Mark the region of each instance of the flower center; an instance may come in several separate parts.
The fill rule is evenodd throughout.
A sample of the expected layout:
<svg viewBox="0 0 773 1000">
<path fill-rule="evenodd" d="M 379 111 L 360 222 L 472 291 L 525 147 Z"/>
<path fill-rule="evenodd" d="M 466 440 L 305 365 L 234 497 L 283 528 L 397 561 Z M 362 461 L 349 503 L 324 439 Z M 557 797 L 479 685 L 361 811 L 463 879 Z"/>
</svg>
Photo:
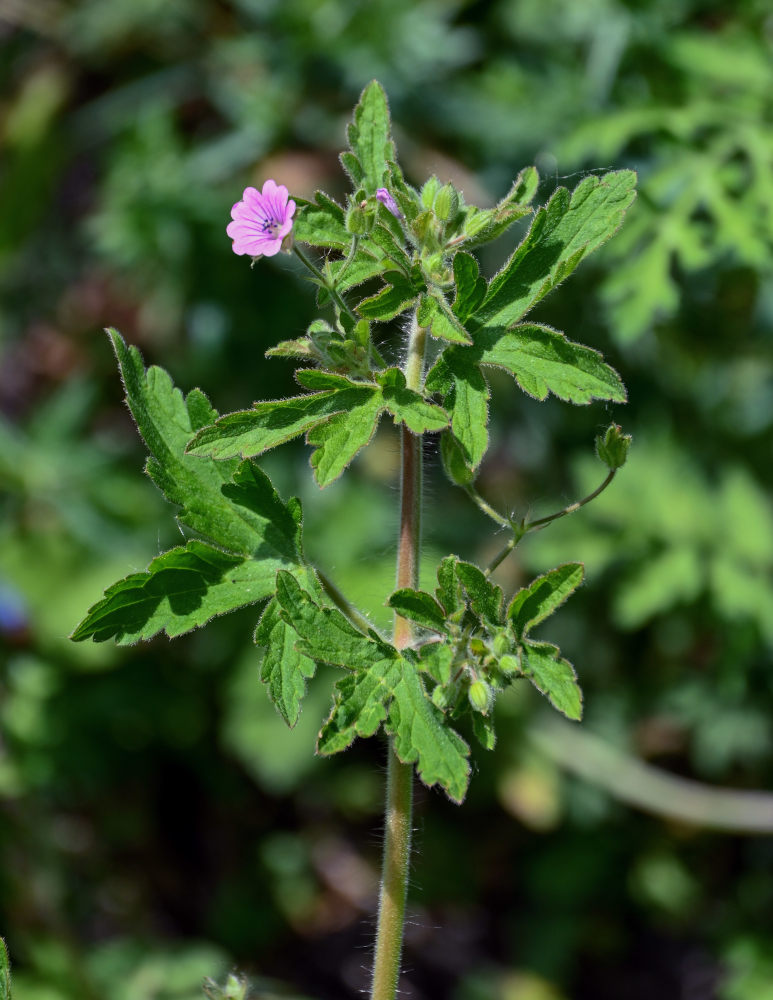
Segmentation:
<svg viewBox="0 0 773 1000">
<path fill-rule="evenodd" d="M 281 226 L 281 222 L 271 217 L 265 217 L 262 222 L 261 228 L 262 232 L 271 235 L 272 237 L 276 237 Z"/>
</svg>

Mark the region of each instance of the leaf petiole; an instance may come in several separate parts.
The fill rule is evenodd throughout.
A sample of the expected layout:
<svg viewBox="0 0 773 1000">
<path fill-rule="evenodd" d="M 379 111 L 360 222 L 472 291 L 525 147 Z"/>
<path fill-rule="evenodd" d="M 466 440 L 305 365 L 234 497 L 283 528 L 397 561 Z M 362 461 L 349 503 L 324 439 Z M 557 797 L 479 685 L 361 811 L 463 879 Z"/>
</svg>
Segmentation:
<svg viewBox="0 0 773 1000">
<path fill-rule="evenodd" d="M 353 321 L 358 322 L 358 317 L 342 297 L 336 288 L 334 283 L 329 280 L 324 274 L 295 243 L 292 250 L 320 284 L 324 287 L 340 310 L 346 312 Z"/>
</svg>

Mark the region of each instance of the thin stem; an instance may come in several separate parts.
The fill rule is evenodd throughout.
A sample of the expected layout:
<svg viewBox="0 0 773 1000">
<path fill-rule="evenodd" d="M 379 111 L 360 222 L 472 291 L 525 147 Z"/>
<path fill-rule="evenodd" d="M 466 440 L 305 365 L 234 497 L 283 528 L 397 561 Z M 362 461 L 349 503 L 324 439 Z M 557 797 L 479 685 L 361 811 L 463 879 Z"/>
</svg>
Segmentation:
<svg viewBox="0 0 773 1000">
<path fill-rule="evenodd" d="M 365 634 L 372 629 L 371 623 L 347 599 L 329 577 L 317 568 L 316 573 L 323 588 L 333 602 L 352 624 Z"/>
<path fill-rule="evenodd" d="M 380 899 L 371 996 L 371 1000 L 395 1000 L 399 978 L 404 926 L 411 841 L 413 766 L 400 762 L 391 739 L 388 754 L 387 796 L 385 818 L 385 835 Z M 422 438 L 412 434 L 404 425 L 401 434 L 401 509 L 396 581 L 398 587 L 418 587 L 422 495 Z M 419 325 L 413 317 L 404 372 L 408 387 L 418 391 L 422 384 L 427 331 Z M 415 638 L 411 621 L 395 614 L 393 641 L 398 650 L 407 647 Z"/>
<path fill-rule="evenodd" d="M 340 310 L 344 311 L 356 322 L 358 318 L 336 289 L 335 286 L 324 274 L 298 246 L 294 243 L 293 248 L 294 252 L 304 265 L 315 277 L 327 291 Z"/>
<path fill-rule="evenodd" d="M 500 515 L 492 508 L 476 493 L 468 488 L 467 491 L 482 510 L 501 524 L 508 524 L 513 532 L 513 536 L 505 545 L 489 564 L 485 571 L 485 575 L 489 576 L 504 560 L 513 550 L 525 534 L 545 526 L 558 519 L 573 513 L 596 498 L 610 485 L 618 470 L 613 468 L 598 488 L 582 499 L 548 516 L 529 522 L 524 521 L 519 526 Z"/>
<path fill-rule="evenodd" d="M 506 517 L 498 513 L 476 490 L 471 484 L 464 487 L 465 491 L 482 512 L 491 518 L 497 523 L 502 526 L 507 527 L 511 527 L 511 521 Z"/>
</svg>

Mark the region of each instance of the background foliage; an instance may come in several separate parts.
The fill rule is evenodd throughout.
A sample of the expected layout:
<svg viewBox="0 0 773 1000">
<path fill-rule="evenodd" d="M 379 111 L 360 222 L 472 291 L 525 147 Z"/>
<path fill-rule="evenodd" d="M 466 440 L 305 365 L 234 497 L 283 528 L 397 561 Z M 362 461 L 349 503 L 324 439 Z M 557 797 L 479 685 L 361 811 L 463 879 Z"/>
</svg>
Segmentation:
<svg viewBox="0 0 773 1000">
<path fill-rule="evenodd" d="M 633 756 L 711 785 L 770 789 L 773 769 L 773 523 L 770 446 L 773 417 L 773 25 L 764 0 L 734 3 L 529 0 L 283 0 L 44 0 L 0 3 L 0 185 L 0 510 L 0 925 L 8 941 L 19 1000 L 179 1000 L 200 995 L 200 980 L 241 966 L 265 993 L 273 979 L 311 997 L 354 996 L 362 984 L 376 880 L 382 763 L 377 746 L 360 745 L 335 762 L 311 756 L 318 721 L 327 711 L 326 679 L 290 734 L 259 688 L 257 655 L 240 612 L 184 639 L 122 649 L 67 642 L 69 631 L 107 585 L 175 542 L 171 517 L 140 469 L 143 451 L 125 410 L 103 326 L 112 324 L 186 388 L 202 384 L 221 411 L 290 390 L 291 363 L 262 357 L 266 346 L 304 330 L 314 303 L 288 258 L 251 270 L 231 253 L 223 228 L 243 185 L 273 175 L 299 195 L 344 189 L 336 158 L 351 107 L 364 83 L 376 75 L 389 91 L 403 165 L 415 181 L 431 170 L 463 187 L 470 201 L 493 203 L 527 162 L 540 167 L 543 201 L 559 179 L 602 167 L 635 167 L 643 192 L 621 233 L 539 310 L 539 318 L 602 350 L 629 385 L 628 407 L 532 402 L 505 380 L 494 385 L 493 444 L 480 487 L 498 505 L 539 515 L 577 497 L 600 477 L 590 442 L 611 417 L 635 435 L 631 461 L 597 504 L 533 537 L 499 581 L 508 589 L 559 561 L 584 561 L 589 581 L 555 622 L 585 687 L 587 743 L 541 719 L 536 695 L 503 705 L 497 758 L 478 753 L 471 797 L 461 811 L 438 795 L 420 793 L 406 990 L 415 998 L 538 1000 L 664 996 L 759 1000 L 770 992 L 773 841 L 668 818 L 665 800 L 653 797 L 650 816 L 625 806 L 601 774 L 625 774 Z M 287 445 L 264 463 L 282 492 L 301 495 L 312 555 L 385 624 L 394 566 L 396 441 L 382 432 L 343 482 L 319 493 L 302 449 Z M 485 521 L 461 494 L 448 498 L 435 461 L 430 491 L 443 515 L 429 516 L 424 551 L 428 568 L 446 551 L 484 560 L 497 550 Z M 508 249 L 503 240 L 486 251 L 483 266 L 494 270 Z"/>
</svg>

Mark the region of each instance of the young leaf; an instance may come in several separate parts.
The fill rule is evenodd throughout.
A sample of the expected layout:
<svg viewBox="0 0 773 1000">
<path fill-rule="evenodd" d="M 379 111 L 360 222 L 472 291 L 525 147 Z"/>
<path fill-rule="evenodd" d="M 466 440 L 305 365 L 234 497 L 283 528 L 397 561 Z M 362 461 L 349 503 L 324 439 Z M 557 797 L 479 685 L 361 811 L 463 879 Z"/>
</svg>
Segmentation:
<svg viewBox="0 0 773 1000">
<path fill-rule="evenodd" d="M 463 739 L 446 724 L 444 716 L 428 698 L 419 674 L 411 661 L 405 659 L 399 680 L 394 687 L 394 697 L 390 705 L 386 728 L 395 738 L 395 749 L 400 760 L 405 763 L 416 762 L 418 776 L 428 788 L 439 783 L 454 802 L 461 803 L 465 796 L 469 780 L 469 748 Z"/>
<path fill-rule="evenodd" d="M 424 591 L 416 590 L 409 588 L 403 588 L 394 592 L 387 600 L 387 605 L 395 610 L 403 617 L 411 620 L 423 627 L 444 634 L 447 630 L 444 610 L 433 597 Z"/>
<path fill-rule="evenodd" d="M 421 297 L 416 315 L 416 319 L 420 326 L 427 328 L 433 337 L 455 343 L 470 345 L 472 341 L 462 323 L 454 313 L 440 293 L 434 294 L 430 292 Z"/>
<path fill-rule="evenodd" d="M 406 387 L 405 377 L 400 369 L 392 368 L 378 374 L 377 379 L 381 386 L 384 404 L 397 423 L 403 423 L 416 434 L 441 430 L 449 425 L 449 416 L 441 407 L 428 402 L 418 393 Z"/>
<path fill-rule="evenodd" d="M 400 271 L 389 270 L 383 274 L 384 281 L 388 283 L 378 293 L 361 301 L 357 306 L 357 311 L 362 318 L 385 322 L 392 319 L 412 306 L 418 294 L 413 282 Z"/>
<path fill-rule="evenodd" d="M 420 667 L 441 685 L 448 684 L 451 678 L 451 667 L 455 653 L 454 647 L 449 642 L 428 642 L 420 647 Z"/>
<path fill-rule="evenodd" d="M 478 712 L 471 713 L 473 731 L 476 738 L 483 748 L 489 750 L 493 750 L 496 743 L 496 737 L 493 720 L 491 715 L 483 715 Z"/>
<path fill-rule="evenodd" d="M 445 350 L 428 374 L 425 386 L 428 392 L 443 391 L 448 393 L 444 401 L 446 407 L 451 413 L 451 428 L 463 451 L 465 460 L 474 471 L 480 464 L 488 446 L 487 426 L 489 390 L 488 385 L 475 360 L 474 349 L 454 346 Z"/>
<path fill-rule="evenodd" d="M 296 240 L 315 246 L 332 248 L 342 250 L 348 247 L 351 242 L 351 236 L 346 229 L 343 208 L 322 192 L 316 192 L 315 203 L 308 203 L 300 208 L 293 222 L 293 235 Z"/>
<path fill-rule="evenodd" d="M 456 561 L 456 573 L 466 592 L 469 600 L 471 610 L 489 623 L 496 626 L 503 624 L 502 606 L 503 602 L 503 592 L 499 586 L 491 582 L 477 566 L 463 561 Z"/>
<path fill-rule="evenodd" d="M 524 391 L 535 398 L 542 400 L 551 392 L 559 398 L 577 404 L 587 404 L 593 399 L 607 399 L 619 402 L 626 401 L 625 388 L 617 373 L 605 363 L 599 353 L 587 347 L 571 342 L 561 333 L 547 326 L 534 324 L 523 324 L 506 331 L 486 328 L 477 335 L 475 352 L 479 355 L 480 364 L 501 367 L 511 373 Z"/>
<path fill-rule="evenodd" d="M 171 639 L 204 624 L 212 618 L 264 599 L 273 592 L 276 570 L 288 563 L 283 559 L 274 557 L 255 559 L 229 553 L 192 539 L 186 545 L 169 550 L 153 560 L 144 573 L 135 573 L 108 588 L 103 598 L 90 609 L 71 637 L 75 642 L 91 638 L 98 642 L 114 637 L 120 645 L 150 638 L 163 630 Z"/>
<path fill-rule="evenodd" d="M 579 721 L 582 716 L 582 696 L 572 664 L 565 659 L 561 658 L 559 648 L 550 643 L 536 643 L 528 642 L 522 648 L 523 672 L 540 692 L 546 696 L 556 709 L 571 719 Z"/>
<path fill-rule="evenodd" d="M 298 634 L 281 618 L 281 608 L 275 597 L 267 605 L 256 628 L 255 637 L 256 644 L 265 647 L 260 673 L 261 681 L 266 684 L 269 697 L 289 727 L 293 727 L 299 719 L 302 700 L 306 692 L 306 681 L 315 674 L 315 661 L 297 650 Z"/>
<path fill-rule="evenodd" d="M 378 82 L 374 80 L 366 86 L 354 111 L 354 118 L 348 129 L 349 144 L 361 171 L 355 169 L 353 173 L 361 173 L 357 185 L 363 187 L 367 196 L 373 196 L 379 187 L 383 186 L 389 161 L 394 159 L 394 148 L 390 138 L 390 119 L 386 95 Z M 347 169 L 354 165 L 349 162 Z"/>
<path fill-rule="evenodd" d="M 347 411 L 338 413 L 309 430 L 306 443 L 316 448 L 311 457 L 311 463 L 315 477 L 320 487 L 328 486 L 342 473 L 358 452 L 370 442 L 377 427 L 384 403 L 379 393 L 373 393 Z"/>
<path fill-rule="evenodd" d="M 480 274 L 477 260 L 470 254 L 463 252 L 458 252 L 454 257 L 453 264 L 456 295 L 452 310 L 462 324 L 472 315 L 485 297 L 487 286 L 486 280 Z"/>
<path fill-rule="evenodd" d="M 444 607 L 447 617 L 464 607 L 460 584 L 456 572 L 456 564 L 458 560 L 457 556 L 450 555 L 443 558 L 437 568 L 437 574 L 438 586 L 435 592 L 438 602 Z"/>
<path fill-rule="evenodd" d="M 625 212 L 635 197 L 636 174 L 632 171 L 622 170 L 603 175 L 586 177 L 571 194 L 564 188 L 558 188 L 546 206 L 538 210 L 526 237 L 490 284 L 485 298 L 474 314 L 477 326 L 506 327 L 516 322 L 554 287 L 568 276 L 583 258 L 603 244 L 620 226 Z"/>
<path fill-rule="evenodd" d="M 146 471 L 166 497 L 182 508 L 177 516 L 179 522 L 227 549 L 247 555 L 255 551 L 262 543 L 265 525 L 246 509 L 234 506 L 223 494 L 222 486 L 230 481 L 238 462 L 219 463 L 195 458 L 185 453 L 186 444 L 192 433 L 211 423 L 218 416 L 200 390 L 192 390 L 186 398 L 173 384 L 167 372 L 155 366 L 145 369 L 141 355 L 135 347 L 128 347 L 118 332 L 110 328 L 109 333 L 117 358 L 129 407 L 151 455 L 146 464 Z"/>
<path fill-rule="evenodd" d="M 512 620 L 518 638 L 526 637 L 531 629 L 557 610 L 580 585 L 584 577 L 584 566 L 578 563 L 569 563 L 560 566 L 535 579 L 530 585 L 518 591 L 511 601 L 507 611 L 507 617 Z"/>
<path fill-rule="evenodd" d="M 282 617 L 299 635 L 297 649 L 315 660 L 325 662 L 352 670 L 365 669 L 384 659 L 396 659 L 399 655 L 394 647 L 378 639 L 374 634 L 367 636 L 352 626 L 339 610 L 332 608 L 321 608 L 299 584 L 290 572 L 280 571 L 276 578 L 276 599 L 280 606 Z"/>
<path fill-rule="evenodd" d="M 348 748 L 357 736 L 366 738 L 374 735 L 387 716 L 387 706 L 392 697 L 393 689 L 398 682 L 403 664 L 402 659 L 383 659 L 373 664 L 366 670 L 360 670 L 337 681 L 335 687 L 334 705 L 330 716 L 321 729 L 317 743 L 317 752 L 328 755 Z"/>
</svg>

